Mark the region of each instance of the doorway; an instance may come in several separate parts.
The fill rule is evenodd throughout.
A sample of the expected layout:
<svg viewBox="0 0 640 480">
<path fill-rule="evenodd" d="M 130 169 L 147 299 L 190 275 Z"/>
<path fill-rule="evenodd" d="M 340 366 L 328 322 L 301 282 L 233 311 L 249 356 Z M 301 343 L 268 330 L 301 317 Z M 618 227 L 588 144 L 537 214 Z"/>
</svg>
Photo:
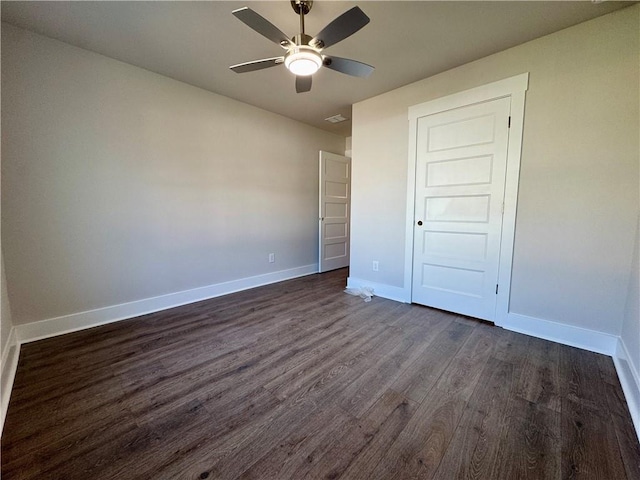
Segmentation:
<svg viewBox="0 0 640 480">
<path fill-rule="evenodd" d="M 350 258 L 350 224 L 351 180 L 351 158 L 327 152 L 320 151 L 319 166 L 319 273 L 349 266 Z"/>
</svg>

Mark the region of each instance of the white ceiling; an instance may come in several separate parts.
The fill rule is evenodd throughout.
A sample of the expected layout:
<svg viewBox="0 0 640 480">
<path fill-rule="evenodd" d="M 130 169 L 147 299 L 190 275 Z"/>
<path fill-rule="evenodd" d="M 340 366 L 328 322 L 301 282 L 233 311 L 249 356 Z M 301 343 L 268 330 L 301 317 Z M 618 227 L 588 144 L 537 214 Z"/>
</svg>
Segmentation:
<svg viewBox="0 0 640 480">
<path fill-rule="evenodd" d="M 221 94 L 341 135 L 350 135 L 350 120 L 336 125 L 323 120 L 338 113 L 351 118 L 351 104 L 626 6 L 634 2 L 501 1 L 495 2 L 471 1 L 428 2 L 374 1 L 316 1 L 306 19 L 306 31 L 312 36 L 333 19 L 354 5 L 358 5 L 371 19 L 370 24 L 344 41 L 327 49 L 326 53 L 358 60 L 375 66 L 376 70 L 368 79 L 354 78 L 323 68 L 314 77 L 311 93 L 295 94 L 294 77 L 283 66 L 242 74 L 233 73 L 227 66 L 247 61 L 282 55 L 283 50 L 236 19 L 230 12 L 243 6 L 249 6 L 291 36 L 298 33 L 299 20 L 287 0 L 276 1 L 140 2 L 136 1 L 26 2 L 3 1 L 1 5 L 2 21 L 111 57 L 216 93 Z"/>
</svg>

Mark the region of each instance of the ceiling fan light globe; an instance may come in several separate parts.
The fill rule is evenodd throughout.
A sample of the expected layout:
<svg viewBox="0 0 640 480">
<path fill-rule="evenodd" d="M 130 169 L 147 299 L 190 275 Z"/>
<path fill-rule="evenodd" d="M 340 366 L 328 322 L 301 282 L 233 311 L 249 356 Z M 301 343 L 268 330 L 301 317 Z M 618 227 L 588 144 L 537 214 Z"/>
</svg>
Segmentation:
<svg viewBox="0 0 640 480">
<path fill-rule="evenodd" d="M 319 69 L 320 65 L 313 61 L 308 59 L 298 59 L 291 61 L 288 69 L 293 73 L 298 76 L 306 76 L 314 74 Z"/>
<path fill-rule="evenodd" d="M 294 48 L 285 58 L 285 65 L 289 71 L 298 76 L 308 76 L 314 74 L 322 66 L 323 62 L 321 55 L 315 51 L 310 49 L 306 49 Z"/>
</svg>

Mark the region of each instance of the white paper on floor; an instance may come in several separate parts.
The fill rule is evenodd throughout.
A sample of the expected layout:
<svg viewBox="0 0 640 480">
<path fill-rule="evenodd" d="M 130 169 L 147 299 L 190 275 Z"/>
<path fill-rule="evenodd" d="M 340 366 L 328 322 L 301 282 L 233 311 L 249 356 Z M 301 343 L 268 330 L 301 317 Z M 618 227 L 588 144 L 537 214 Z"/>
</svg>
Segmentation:
<svg viewBox="0 0 640 480">
<path fill-rule="evenodd" d="M 374 292 L 373 288 L 369 287 L 361 287 L 355 288 L 351 287 L 347 287 L 344 292 L 350 295 L 357 296 L 363 298 L 365 302 L 370 302 Z"/>
</svg>

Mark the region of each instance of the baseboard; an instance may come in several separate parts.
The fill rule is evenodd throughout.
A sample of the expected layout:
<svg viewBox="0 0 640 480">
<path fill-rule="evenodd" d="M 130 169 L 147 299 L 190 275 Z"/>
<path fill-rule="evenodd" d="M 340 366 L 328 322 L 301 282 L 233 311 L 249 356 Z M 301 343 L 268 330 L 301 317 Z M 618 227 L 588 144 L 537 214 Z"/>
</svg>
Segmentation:
<svg viewBox="0 0 640 480">
<path fill-rule="evenodd" d="M 17 334 L 16 327 L 12 326 L 9 334 L 5 343 L 2 347 L 2 355 L 1 359 L 2 371 L 4 372 L 5 365 L 7 361 L 9 355 L 9 351 L 11 347 L 17 344 Z"/>
<path fill-rule="evenodd" d="M 619 337 L 605 333 L 551 321 L 514 313 L 509 313 L 504 321 L 499 326 L 512 331 L 591 351 L 611 356 L 615 355 L 616 348 Z"/>
<path fill-rule="evenodd" d="M 16 326 L 17 332 L 17 342 L 26 343 L 68 333 L 127 319 L 175 307 L 265 285 L 304 276 L 318 272 L 318 264 L 314 264 L 295 268 L 231 281 L 141 300 L 44 320 Z"/>
<path fill-rule="evenodd" d="M 352 277 L 348 277 L 347 282 L 347 287 L 352 288 L 371 287 L 374 292 L 374 296 L 378 296 L 384 298 L 404 303 L 411 303 L 410 295 L 404 288 L 387 285 Z"/>
<path fill-rule="evenodd" d="M 614 363 L 627 403 L 636 432 L 640 442 L 640 376 L 634 365 L 630 360 L 630 356 L 625 344 L 620 338 L 618 340 L 616 352 L 613 356 Z"/>
<path fill-rule="evenodd" d="M 0 400 L 0 436 L 2 433 L 14 381 L 17 369 L 20 349 L 20 345 L 17 341 L 16 336 L 16 329 L 12 326 L 6 345 L 3 346 L 1 371 Z"/>
</svg>

